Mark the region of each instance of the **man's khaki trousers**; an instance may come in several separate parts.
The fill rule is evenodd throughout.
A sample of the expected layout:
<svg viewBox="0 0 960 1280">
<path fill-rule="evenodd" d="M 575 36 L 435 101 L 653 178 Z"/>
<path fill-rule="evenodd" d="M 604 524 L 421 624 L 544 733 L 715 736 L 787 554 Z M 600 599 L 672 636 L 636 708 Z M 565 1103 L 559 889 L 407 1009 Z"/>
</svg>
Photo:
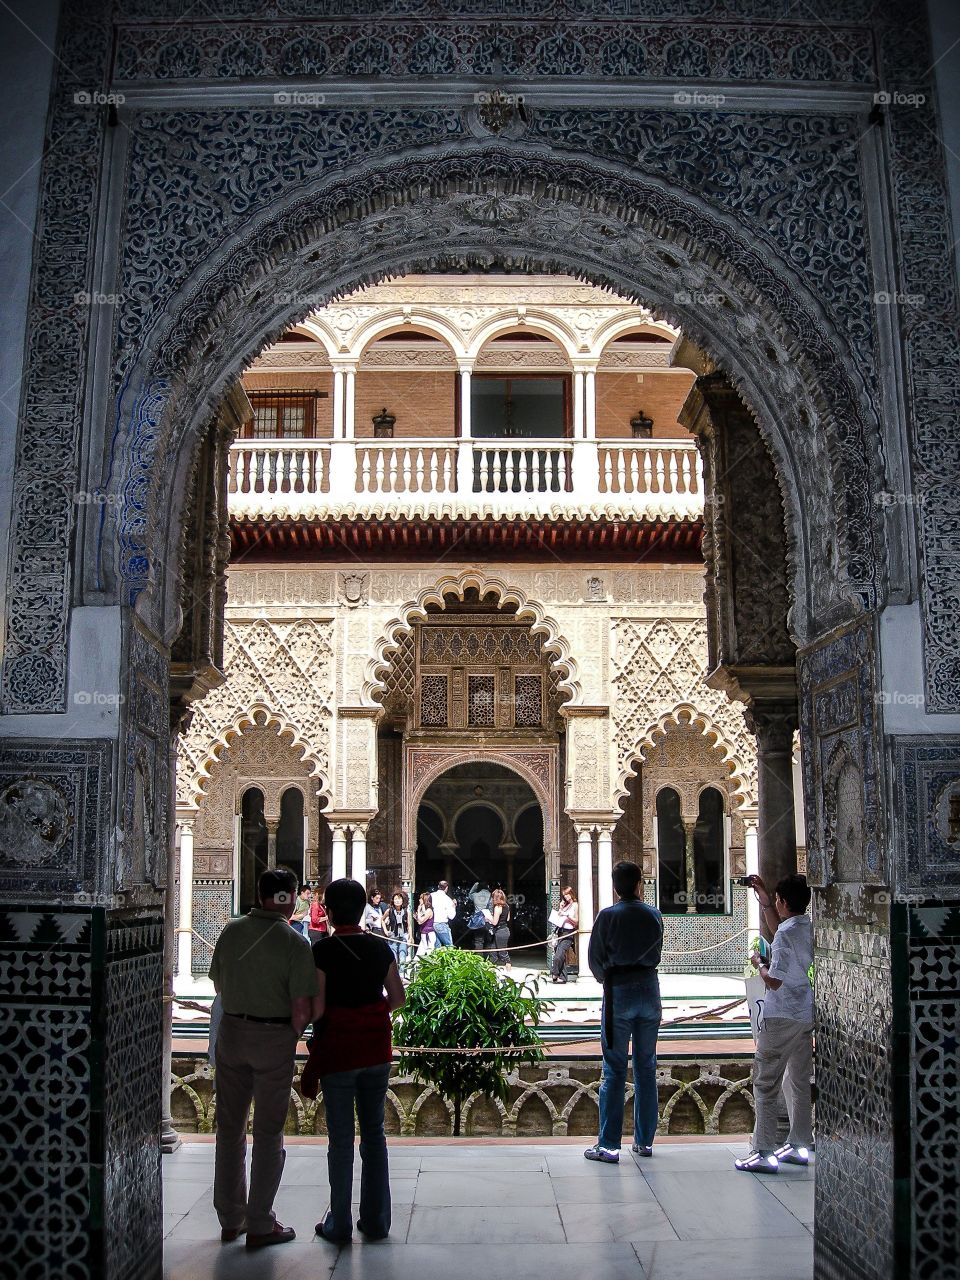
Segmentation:
<svg viewBox="0 0 960 1280">
<path fill-rule="evenodd" d="M 284 1162 L 283 1131 L 290 1103 L 296 1049 L 298 1037 L 291 1026 L 250 1022 L 224 1014 L 215 1048 L 216 1082 L 216 1144 L 214 1205 L 223 1229 L 246 1228 L 253 1235 L 272 1232 L 275 1221 L 273 1203 L 281 1178 Z M 246 1183 L 246 1131 L 251 1101 L 254 1105 L 252 1162 L 249 1195 Z"/>
<path fill-rule="evenodd" d="M 782 1086 L 790 1121 L 789 1142 L 794 1146 L 810 1147 L 812 1143 L 812 1113 L 810 1079 L 812 1071 L 812 1026 L 794 1020 L 782 1018 L 767 1018 L 757 1040 L 753 1080 L 755 1108 L 755 1126 L 753 1138 L 753 1150 L 771 1154 L 777 1147 L 777 1101 Z"/>
</svg>

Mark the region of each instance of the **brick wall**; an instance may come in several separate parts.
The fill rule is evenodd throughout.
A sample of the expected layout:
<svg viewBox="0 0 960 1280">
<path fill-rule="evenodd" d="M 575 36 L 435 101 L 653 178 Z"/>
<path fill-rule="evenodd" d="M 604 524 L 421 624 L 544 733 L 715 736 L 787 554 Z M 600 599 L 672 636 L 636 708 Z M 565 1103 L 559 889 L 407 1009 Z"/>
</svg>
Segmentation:
<svg viewBox="0 0 960 1280">
<path fill-rule="evenodd" d="M 396 437 L 454 438 L 455 432 L 455 391 L 456 375 L 454 371 L 381 372 L 360 370 L 356 377 L 355 408 L 356 437 L 361 438 L 373 437 L 372 417 L 385 408 L 397 418 L 394 431 Z"/>
<path fill-rule="evenodd" d="M 597 419 L 597 438 L 631 437 L 630 420 L 642 408 L 645 415 L 654 421 L 653 436 L 692 440 L 688 431 L 677 423 L 677 414 L 694 380 L 692 373 L 654 371 L 641 373 L 598 373 L 596 377 Z"/>
</svg>

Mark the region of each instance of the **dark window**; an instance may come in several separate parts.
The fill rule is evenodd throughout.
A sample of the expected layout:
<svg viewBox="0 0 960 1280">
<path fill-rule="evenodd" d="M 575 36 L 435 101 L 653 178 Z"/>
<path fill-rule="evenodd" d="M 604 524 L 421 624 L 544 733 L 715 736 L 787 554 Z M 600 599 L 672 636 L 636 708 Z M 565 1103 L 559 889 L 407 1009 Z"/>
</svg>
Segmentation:
<svg viewBox="0 0 960 1280">
<path fill-rule="evenodd" d="M 267 390 L 252 390 L 247 392 L 254 414 L 253 418 L 244 434 L 249 438 L 260 439 L 292 439 L 313 438 L 316 433 L 317 411 L 317 400 L 327 397 L 327 392 L 311 390 L 291 390 L 271 389 Z"/>
<path fill-rule="evenodd" d="M 564 438 L 568 433 L 569 378 L 565 376 L 549 376 L 531 375 L 512 377 L 474 375 L 471 381 L 471 434 L 478 438 Z"/>
<path fill-rule="evenodd" d="M 681 817 L 680 796 L 671 788 L 665 788 L 657 793 L 656 806 L 658 861 L 658 905 L 662 913 L 682 913 L 686 911 L 685 835 Z"/>
</svg>

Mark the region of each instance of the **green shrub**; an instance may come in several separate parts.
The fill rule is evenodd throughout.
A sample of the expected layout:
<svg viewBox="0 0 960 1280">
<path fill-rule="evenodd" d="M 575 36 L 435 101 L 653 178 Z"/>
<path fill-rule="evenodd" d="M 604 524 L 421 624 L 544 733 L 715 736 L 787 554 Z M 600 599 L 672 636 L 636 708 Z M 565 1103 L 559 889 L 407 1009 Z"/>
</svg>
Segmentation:
<svg viewBox="0 0 960 1280">
<path fill-rule="evenodd" d="M 515 1062 L 538 1062 L 544 1054 L 537 1028 L 550 1003 L 536 995 L 536 984 L 529 986 L 501 976 L 484 956 L 455 948 L 439 948 L 423 958 L 407 991 L 406 1005 L 394 1015 L 396 1045 L 400 1052 L 399 1069 L 432 1086 L 454 1107 L 454 1136 L 460 1136 L 462 1105 L 469 1096 L 478 1091 L 506 1103 L 507 1098 L 506 1069 Z M 403 1053 L 403 1047 L 434 1049 L 475 1049 L 503 1047 L 503 1051 L 484 1054 L 452 1053 Z"/>
</svg>

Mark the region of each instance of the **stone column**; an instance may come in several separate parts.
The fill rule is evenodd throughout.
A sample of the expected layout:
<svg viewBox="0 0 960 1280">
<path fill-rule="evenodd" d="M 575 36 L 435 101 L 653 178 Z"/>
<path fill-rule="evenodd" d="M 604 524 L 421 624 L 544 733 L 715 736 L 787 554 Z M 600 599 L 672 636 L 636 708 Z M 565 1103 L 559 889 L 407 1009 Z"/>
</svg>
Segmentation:
<svg viewBox="0 0 960 1280">
<path fill-rule="evenodd" d="M 744 818 L 745 844 L 745 869 L 747 874 L 759 874 L 758 838 L 758 825 L 755 818 Z M 747 891 L 747 924 L 749 932 L 748 941 L 760 931 L 760 912 L 758 899 L 752 891 Z"/>
<path fill-rule="evenodd" d="M 684 868 L 685 878 L 686 912 L 690 914 L 696 914 L 696 887 L 694 839 L 696 826 L 696 821 L 683 821 L 684 835 Z"/>
<path fill-rule="evenodd" d="M 356 373 L 355 368 L 348 368 L 344 374 L 343 438 L 349 440 L 355 439 L 355 395 Z"/>
<path fill-rule="evenodd" d="M 514 892 L 515 882 L 515 858 L 520 846 L 514 842 L 507 842 L 500 845 L 500 849 L 506 860 L 506 878 L 507 882 L 505 888 L 507 895 L 512 896 Z"/>
<path fill-rule="evenodd" d="M 748 726 L 756 736 L 758 760 L 758 851 L 759 873 L 771 894 L 778 880 L 797 870 L 796 830 L 792 758 L 793 736 L 798 724 L 796 703 L 754 699 L 745 715 Z"/>
<path fill-rule="evenodd" d="M 593 885 L 593 828 L 589 826 L 576 826 L 578 854 L 578 893 L 580 924 L 580 930 L 586 934 L 592 929 L 594 914 Z"/>
<path fill-rule="evenodd" d="M 304 853 L 304 870 L 303 877 L 305 882 L 311 882 L 318 878 L 318 850 L 314 847 L 306 847 Z"/>
<path fill-rule="evenodd" d="M 367 883 L 366 843 L 367 824 L 353 824 L 351 828 L 352 840 L 351 876 L 366 888 Z"/>
<path fill-rule="evenodd" d="M 344 416 L 344 373 L 342 369 L 335 368 L 333 376 L 332 432 L 332 439 L 338 440 L 343 438 Z"/>
<path fill-rule="evenodd" d="M 331 880 L 345 878 L 347 873 L 346 844 L 346 829 L 343 825 L 337 824 L 332 826 Z"/>
<path fill-rule="evenodd" d="M 608 827 L 600 827 L 598 831 L 597 869 L 598 879 L 598 908 L 602 909 L 613 904 L 614 898 L 612 879 L 612 829 Z"/>
<path fill-rule="evenodd" d="M 588 439 L 596 439 L 596 373 L 594 369 L 590 369 L 585 372 L 584 405 L 584 436 Z"/>
<path fill-rule="evenodd" d="M 179 831 L 179 924 L 177 928 L 177 965 L 176 972 L 182 983 L 192 981 L 192 932 L 194 819 L 180 819 L 177 824 Z"/>
<path fill-rule="evenodd" d="M 586 435 L 585 426 L 584 373 L 577 369 L 574 373 L 573 392 L 573 436 L 574 440 L 583 439 Z"/>
<path fill-rule="evenodd" d="M 460 378 L 460 427 L 459 434 L 461 439 L 470 440 L 472 433 L 472 371 L 470 366 L 461 366 L 459 370 Z"/>
<path fill-rule="evenodd" d="M 266 819 L 267 835 L 267 868 L 272 869 L 276 867 L 276 851 L 277 833 L 279 825 L 279 819 Z"/>
</svg>

